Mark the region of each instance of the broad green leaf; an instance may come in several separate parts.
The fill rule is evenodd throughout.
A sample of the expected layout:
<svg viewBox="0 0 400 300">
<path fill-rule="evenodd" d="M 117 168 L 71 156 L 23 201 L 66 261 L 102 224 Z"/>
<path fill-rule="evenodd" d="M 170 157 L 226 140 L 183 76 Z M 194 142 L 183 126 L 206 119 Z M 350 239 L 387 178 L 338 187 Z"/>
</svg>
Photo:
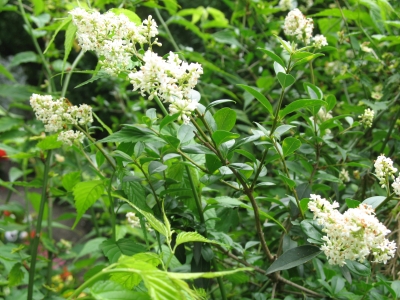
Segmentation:
<svg viewBox="0 0 400 300">
<path fill-rule="evenodd" d="M 222 99 L 220 100 L 218 100 L 214 101 L 207 105 L 205 111 L 209 110 L 212 107 L 216 106 L 220 104 L 230 102 L 234 102 L 235 104 L 235 101 L 234 100 Z"/>
<path fill-rule="evenodd" d="M 37 55 L 35 52 L 31 51 L 28 51 L 24 52 L 20 52 L 14 56 L 12 60 L 11 59 L 10 67 L 14 67 L 21 64 L 26 63 L 37 62 L 38 60 Z"/>
<path fill-rule="evenodd" d="M 58 141 L 58 136 L 59 135 L 55 134 L 46 137 L 37 144 L 37 147 L 41 149 L 42 150 L 49 150 L 59 148 L 64 144 L 62 142 Z"/>
<path fill-rule="evenodd" d="M 271 265 L 267 270 L 267 274 L 268 274 L 282 270 L 286 270 L 303 264 L 320 254 L 322 251 L 318 247 L 310 245 L 304 245 L 297 247 L 293 248 L 285 252 L 275 261 Z"/>
<path fill-rule="evenodd" d="M 139 16 L 134 12 L 133 11 L 121 8 L 113 8 L 109 10 L 111 11 L 116 15 L 120 15 L 122 14 L 126 16 L 132 22 L 137 25 L 141 25 L 142 22 Z"/>
<path fill-rule="evenodd" d="M 292 125 L 282 125 L 278 127 L 277 127 L 273 134 L 273 135 L 279 139 L 281 138 L 281 134 L 282 135 L 292 128 L 296 127 Z"/>
<path fill-rule="evenodd" d="M 171 146 L 175 149 L 179 149 L 178 148 L 180 145 L 180 140 L 177 138 L 173 136 L 167 135 L 160 135 L 160 139 L 161 138 Z"/>
<path fill-rule="evenodd" d="M 185 243 L 191 242 L 195 242 L 214 243 L 219 244 L 218 242 L 214 241 L 208 239 L 196 232 L 182 232 L 177 235 L 176 240 L 175 248 L 179 245 Z"/>
<path fill-rule="evenodd" d="M 188 125 L 183 124 L 179 129 L 177 135 L 178 139 L 179 139 L 181 144 L 184 144 L 191 141 L 195 135 L 193 132 L 197 130 L 193 127 Z"/>
<path fill-rule="evenodd" d="M 239 138 L 240 136 L 239 134 L 226 131 L 222 130 L 216 130 L 212 135 L 213 140 L 215 141 L 218 146 L 230 140 Z"/>
<path fill-rule="evenodd" d="M 282 150 L 285 157 L 289 156 L 290 155 L 295 152 L 299 147 L 300 149 L 301 144 L 300 140 L 297 139 L 292 137 L 288 137 L 284 139 L 282 146 Z"/>
<path fill-rule="evenodd" d="M 16 263 L 12 268 L 9 274 L 8 273 L 8 278 L 10 287 L 16 286 L 20 284 L 23 281 L 24 277 L 24 273 L 21 269 L 22 266 L 21 263 Z"/>
<path fill-rule="evenodd" d="M 295 81 L 295 79 L 292 75 L 279 72 L 277 75 L 278 81 L 279 81 L 281 85 L 284 89 L 292 85 Z"/>
<path fill-rule="evenodd" d="M 170 300 L 183 299 L 184 295 L 182 294 L 180 289 L 175 286 L 169 277 L 169 274 L 165 272 L 147 272 L 143 274 L 143 279 L 144 283 L 148 290 L 149 296 L 150 294 L 151 299 L 158 300 Z"/>
<path fill-rule="evenodd" d="M 100 143 L 111 142 L 130 142 L 134 143 L 139 141 L 146 142 L 158 141 L 162 141 L 161 139 L 156 136 L 155 135 L 152 131 L 146 128 L 137 126 L 138 127 L 126 127 L 119 131 L 114 133 L 107 137 L 99 141 Z"/>
<path fill-rule="evenodd" d="M 0 74 L 3 74 L 5 77 L 14 82 L 16 81 L 12 74 L 1 64 L 0 65 Z M 1 125 L 0 127 L 1 129 Z"/>
<path fill-rule="evenodd" d="M 137 292 L 127 289 L 118 283 L 113 281 L 108 280 L 106 281 L 98 281 L 90 288 L 90 292 L 92 296 L 96 299 L 101 300 L 107 300 L 111 299 L 115 300 L 138 299 L 144 300 L 149 298 L 146 293 L 141 292 Z"/>
<path fill-rule="evenodd" d="M 212 34 L 213 39 L 214 38 L 216 42 L 225 44 L 232 45 L 236 46 L 240 48 L 243 48 L 242 44 L 236 39 L 236 35 L 235 34 L 232 30 L 226 29 L 225 30 L 219 31 Z"/>
<path fill-rule="evenodd" d="M 138 244 L 131 239 L 127 238 L 124 238 L 117 241 L 113 241 L 112 239 L 105 240 L 100 246 L 100 248 L 108 259 L 111 264 L 117 262 L 121 255 L 131 256 L 135 254 L 145 252 L 146 248 L 142 245 Z"/>
<path fill-rule="evenodd" d="M 294 188 L 296 185 L 295 181 L 291 179 L 290 180 L 287 176 L 280 174 L 279 177 L 283 180 L 285 184 L 289 186 L 290 188 Z"/>
<path fill-rule="evenodd" d="M 148 171 L 150 175 L 152 175 L 156 173 L 159 173 L 165 171 L 168 167 L 165 165 L 157 161 L 151 161 L 148 167 Z"/>
<path fill-rule="evenodd" d="M 360 201 L 347 198 L 345 200 L 346 204 L 348 207 L 349 208 L 357 208 L 361 203 Z"/>
<path fill-rule="evenodd" d="M 274 115 L 272 106 L 268 99 L 262 94 L 258 91 L 252 87 L 242 84 L 238 84 L 239 88 L 240 87 L 251 94 L 252 95 L 264 106 L 271 115 L 273 117 Z"/>
<path fill-rule="evenodd" d="M 8 117 L 1 117 L 0 120 L 0 132 L 4 132 L 9 130 L 17 126 L 21 126 L 22 122 L 22 120 L 14 118 Z"/>
<path fill-rule="evenodd" d="M 123 175 L 119 176 L 121 184 L 122 189 L 127 197 L 130 203 L 141 209 L 148 211 L 151 211 L 146 202 L 146 198 L 144 189 L 140 182 L 135 181 L 133 177 L 125 176 L 122 174 Z"/>
<path fill-rule="evenodd" d="M 318 106 L 322 106 L 326 105 L 326 102 L 321 100 L 303 99 L 301 100 L 297 100 L 291 103 L 284 108 L 279 111 L 279 117 L 282 118 L 288 114 L 297 110 L 309 107 Z"/>
<path fill-rule="evenodd" d="M 334 95 L 330 94 L 326 97 L 327 106 L 326 107 L 326 111 L 330 111 L 335 107 L 337 100 L 336 102 L 336 97 Z"/>
<path fill-rule="evenodd" d="M 365 204 L 371 205 L 374 209 L 378 207 L 382 202 L 386 200 L 386 197 L 382 196 L 373 196 L 375 197 L 370 197 L 364 200 L 362 203 Z"/>
<path fill-rule="evenodd" d="M 67 192 L 71 192 L 72 191 L 74 186 L 81 181 L 81 172 L 79 171 L 74 172 L 68 173 L 62 176 L 62 184 L 63 186 Z"/>
<path fill-rule="evenodd" d="M 259 48 L 256 49 L 260 50 L 266 54 L 273 60 L 279 64 L 283 67 L 285 68 L 285 64 L 283 60 L 284 59 L 282 59 L 272 51 L 268 50 L 269 49 L 264 49 L 259 47 Z"/>
<path fill-rule="evenodd" d="M 75 205 L 77 210 L 77 215 L 76 220 L 72 228 L 75 228 L 81 218 L 88 208 L 90 208 L 99 198 L 103 194 L 104 190 L 104 185 L 102 180 L 96 180 L 92 181 L 88 181 L 79 183 L 74 186 L 73 191 L 75 201 Z"/>
<path fill-rule="evenodd" d="M 356 261 L 348 260 L 346 260 L 346 265 L 348 269 L 349 269 L 351 273 L 361 276 L 366 277 L 370 276 L 371 272 L 371 269 L 369 265 L 369 263 L 367 267 L 365 264 L 360 263 Z"/>
<path fill-rule="evenodd" d="M 308 94 L 310 98 L 311 99 L 322 100 L 323 98 L 323 94 L 320 88 L 308 82 L 304 82 L 303 85 L 305 90 Z"/>
<path fill-rule="evenodd" d="M 234 126 L 236 122 L 236 112 L 233 110 L 229 108 L 223 108 L 219 110 L 213 116 L 219 130 L 221 130 L 230 131 Z"/>
<path fill-rule="evenodd" d="M 293 67 L 296 66 L 306 63 L 318 57 L 323 56 L 325 55 L 321 53 L 315 53 L 317 54 L 313 54 L 309 56 L 303 58 L 295 62 L 295 65 L 294 63 Z"/>
<path fill-rule="evenodd" d="M 160 131 L 161 131 L 163 127 L 164 127 L 170 123 L 173 122 L 178 119 L 178 117 L 182 114 L 178 113 L 175 113 L 177 114 L 169 115 L 166 116 L 161 120 L 160 125 Z"/>
<path fill-rule="evenodd" d="M 94 238 L 85 243 L 84 245 L 78 254 L 75 256 L 74 261 L 75 261 L 79 258 L 89 254 L 93 254 L 97 252 L 100 252 L 100 245 L 107 239 L 103 237 L 96 237 L 98 238 Z"/>
<path fill-rule="evenodd" d="M 44 5 L 44 1 L 42 0 L 32 0 L 34 7 L 34 15 L 36 15 L 36 16 L 43 12 L 45 6 Z"/>
<path fill-rule="evenodd" d="M 400 280 L 395 280 L 397 281 L 393 281 L 391 284 L 391 287 L 396 294 L 397 298 L 400 298 Z"/>
</svg>

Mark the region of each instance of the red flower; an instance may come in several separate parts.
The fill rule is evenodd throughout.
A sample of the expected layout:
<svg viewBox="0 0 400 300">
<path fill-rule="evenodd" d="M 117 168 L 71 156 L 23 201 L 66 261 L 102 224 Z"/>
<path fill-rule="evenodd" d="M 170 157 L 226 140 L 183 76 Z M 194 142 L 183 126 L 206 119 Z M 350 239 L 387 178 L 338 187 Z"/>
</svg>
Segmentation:
<svg viewBox="0 0 400 300">
<path fill-rule="evenodd" d="M 0 149 L 0 161 L 3 160 L 8 160 L 7 154 L 5 150 Z"/>
</svg>

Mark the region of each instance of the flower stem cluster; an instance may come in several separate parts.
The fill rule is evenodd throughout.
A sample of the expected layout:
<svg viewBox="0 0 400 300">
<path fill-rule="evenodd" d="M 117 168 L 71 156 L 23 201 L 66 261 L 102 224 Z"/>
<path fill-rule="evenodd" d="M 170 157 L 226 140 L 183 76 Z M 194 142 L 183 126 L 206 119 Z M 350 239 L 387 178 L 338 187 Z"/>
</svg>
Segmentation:
<svg viewBox="0 0 400 300">
<path fill-rule="evenodd" d="M 325 199 L 318 195 L 312 194 L 310 197 L 311 200 L 308 205 L 309 209 L 314 213 L 314 218 L 320 224 L 324 226 L 323 231 L 327 234 L 321 239 L 325 242 L 321 248 L 327 257 L 330 264 L 344 266 L 346 259 L 351 260 L 356 260 L 363 262 L 370 253 L 374 256 L 374 262 L 382 262 L 386 264 L 388 260 L 394 257 L 396 248 L 395 243 L 388 240 L 384 237 L 390 232 L 375 216 L 374 210 L 370 205 L 362 204 L 356 208 L 350 208 L 342 215 L 336 208 L 339 206 L 337 202 L 331 203 Z"/>
<path fill-rule="evenodd" d="M 82 143 L 84 136 L 82 132 L 70 130 L 62 131 L 69 125 L 78 125 L 85 126 L 93 121 L 92 112 L 92 108 L 86 104 L 82 104 L 78 107 L 73 105 L 65 98 L 55 99 L 50 95 L 43 95 L 33 94 L 30 98 L 30 103 L 37 119 L 43 122 L 46 132 L 56 132 L 60 131 L 58 138 L 58 140 L 69 146 L 76 142 Z"/>
<path fill-rule="evenodd" d="M 379 183 L 383 189 L 389 182 L 389 180 L 390 176 L 393 180 L 394 179 L 394 175 L 397 171 L 398 169 L 394 167 L 393 166 L 393 161 L 389 158 L 385 157 L 383 154 L 379 156 L 378 157 L 374 164 L 375 170 L 375 174 L 379 180 Z"/>
<path fill-rule="evenodd" d="M 371 127 L 373 122 L 374 115 L 374 111 L 368 108 L 367 108 L 362 115 L 359 116 L 360 122 L 360 123 L 364 125 L 364 127 Z"/>
<path fill-rule="evenodd" d="M 295 8 L 289 12 L 285 19 L 284 26 L 284 31 L 286 35 L 291 36 L 295 36 L 298 40 L 303 42 L 306 45 L 311 44 L 311 39 L 315 40 L 313 46 L 319 49 L 323 46 L 328 45 L 326 38 L 322 35 L 317 35 L 313 38 L 312 34 L 314 26 L 313 20 L 310 18 L 306 18 L 299 9 Z"/>
<path fill-rule="evenodd" d="M 134 71 L 129 74 L 133 86 L 133 90 L 140 90 L 142 95 L 148 94 L 150 100 L 157 96 L 163 101 L 170 103 L 169 109 L 171 114 L 177 113 L 181 113 L 181 117 L 186 125 L 190 120 L 189 115 L 197 108 L 197 102 L 190 97 L 191 93 L 203 71 L 201 65 L 197 63 L 193 63 L 189 64 L 180 60 L 177 54 L 170 52 L 166 61 L 152 51 L 148 50 L 143 57 L 144 64 L 139 71 Z"/>
<path fill-rule="evenodd" d="M 96 52 L 99 57 L 100 63 L 105 71 L 111 75 L 117 75 L 121 72 L 132 69 L 132 56 L 137 55 L 136 43 L 141 47 L 145 44 L 158 44 L 157 39 L 152 43 L 151 39 L 155 37 L 158 33 L 156 22 L 149 16 L 141 25 L 137 25 L 129 20 L 129 18 L 123 14 L 117 15 L 111 11 L 101 14 L 96 11 L 87 11 L 81 8 L 76 8 L 70 11 L 74 23 L 77 27 L 77 31 L 76 35 L 79 43 L 83 51 L 91 50 Z"/>
</svg>

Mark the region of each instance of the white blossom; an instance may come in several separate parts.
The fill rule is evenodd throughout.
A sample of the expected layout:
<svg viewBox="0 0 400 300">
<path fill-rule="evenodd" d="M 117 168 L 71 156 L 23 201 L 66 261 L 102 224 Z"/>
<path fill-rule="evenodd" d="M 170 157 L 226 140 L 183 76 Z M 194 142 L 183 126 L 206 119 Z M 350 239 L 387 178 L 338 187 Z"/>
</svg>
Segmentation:
<svg viewBox="0 0 400 300">
<path fill-rule="evenodd" d="M 298 8 L 291 10 L 285 19 L 284 26 L 284 31 L 286 35 L 291 36 L 295 36 L 298 40 L 303 41 L 307 46 L 310 42 L 312 35 L 313 28 L 314 26 L 312 18 L 306 18 Z"/>
<path fill-rule="evenodd" d="M 378 157 L 374 164 L 375 170 L 375 174 L 379 180 L 379 183 L 383 189 L 388 182 L 389 177 L 390 178 L 394 179 L 394 175 L 397 171 L 397 168 L 393 167 L 393 161 L 389 158 L 385 157 L 383 154 L 379 156 Z"/>
<path fill-rule="evenodd" d="M 381 262 L 385 263 L 395 255 L 396 246 L 394 242 L 389 241 L 384 237 L 390 232 L 375 216 L 373 208 L 369 205 L 363 204 L 356 208 L 350 208 L 343 215 L 336 209 L 338 205 L 335 201 L 332 205 L 330 202 L 318 195 L 312 194 L 310 197 L 311 200 L 308 205 L 309 209 L 314 213 L 314 219 L 317 219 L 318 223 L 324 226 L 322 231 L 327 234 L 321 238 L 325 243 L 320 247 L 327 257 L 330 264 L 336 264 L 342 266 L 346 263 L 345 260 L 356 260 L 363 262 L 371 253 L 374 257 L 374 262 Z"/>
<path fill-rule="evenodd" d="M 84 135 L 82 132 L 71 130 L 67 130 L 69 131 L 61 131 L 58 136 L 57 140 L 62 142 L 62 143 L 66 145 L 71 146 L 75 143 L 83 143 Z"/>
<path fill-rule="evenodd" d="M 367 108 L 362 115 L 359 116 L 360 122 L 360 123 L 364 125 L 364 127 L 371 127 L 373 122 L 374 115 L 374 111 L 368 108 Z"/>
<path fill-rule="evenodd" d="M 319 34 L 313 37 L 314 43 L 313 45 L 318 49 L 319 49 L 324 46 L 327 46 L 328 45 L 326 37 L 322 35 Z"/>
<path fill-rule="evenodd" d="M 343 169 L 342 169 L 339 174 L 339 179 L 343 182 L 348 182 L 350 181 L 349 172 L 347 170 Z"/>
<path fill-rule="evenodd" d="M 280 8 L 284 11 L 293 9 L 296 5 L 297 4 L 292 2 L 294 1 L 290 0 L 280 0 L 279 4 L 278 4 Z"/>
<path fill-rule="evenodd" d="M 130 225 L 135 228 L 136 226 L 136 228 L 140 228 L 141 224 L 140 226 L 140 220 L 136 215 L 134 212 L 128 212 L 126 215 L 127 220 Z"/>
<path fill-rule="evenodd" d="M 110 11 L 102 14 L 96 11 L 87 11 L 81 8 L 76 8 L 70 11 L 74 23 L 77 27 L 77 31 L 76 35 L 79 43 L 83 51 L 94 50 L 99 57 L 103 70 L 112 75 L 117 75 L 118 73 L 132 69 L 131 64 L 132 64 L 131 57 L 136 54 L 136 43 L 140 46 L 147 43 L 158 34 L 157 25 L 150 15 L 141 25 L 137 25 L 129 20 L 129 18 L 123 14 L 117 15 Z M 158 44 L 157 39 L 151 44 Z"/>
<path fill-rule="evenodd" d="M 395 194 L 400 197 L 400 176 L 396 178 L 392 184 L 392 188 L 393 188 Z"/>
</svg>

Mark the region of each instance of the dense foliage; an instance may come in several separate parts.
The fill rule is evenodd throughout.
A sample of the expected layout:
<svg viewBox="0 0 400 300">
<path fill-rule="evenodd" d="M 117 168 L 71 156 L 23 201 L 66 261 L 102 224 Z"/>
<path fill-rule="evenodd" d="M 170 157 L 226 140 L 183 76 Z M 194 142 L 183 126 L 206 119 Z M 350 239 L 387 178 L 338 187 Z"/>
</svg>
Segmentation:
<svg viewBox="0 0 400 300">
<path fill-rule="evenodd" d="M 6 299 L 251 299 L 400 299 L 400 202 L 400 138 L 399 133 L 400 99 L 400 35 L 399 3 L 385 0 L 333 1 L 271 1 L 249 0 L 195 1 L 138 1 L 96 0 L 83 3 L 36 0 L 11 2 L 3 0 L 0 4 L 0 296 Z"/>
</svg>

